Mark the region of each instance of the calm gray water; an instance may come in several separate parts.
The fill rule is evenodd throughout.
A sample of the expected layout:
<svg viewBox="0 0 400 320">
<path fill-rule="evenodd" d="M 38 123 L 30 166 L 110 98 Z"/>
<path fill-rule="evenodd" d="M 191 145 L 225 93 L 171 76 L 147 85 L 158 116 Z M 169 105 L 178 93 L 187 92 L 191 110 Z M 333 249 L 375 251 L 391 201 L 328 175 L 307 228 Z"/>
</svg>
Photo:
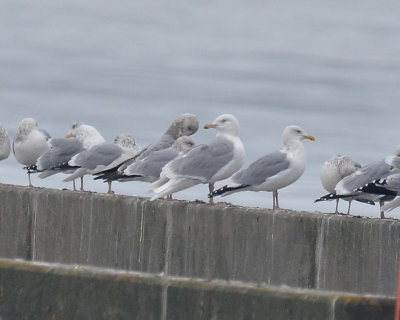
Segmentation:
<svg viewBox="0 0 400 320">
<path fill-rule="evenodd" d="M 1 1 L 0 22 L 0 120 L 13 138 L 20 119 L 33 116 L 54 137 L 64 136 L 74 121 L 83 121 L 96 126 L 109 141 L 121 131 L 132 132 L 142 147 L 156 141 L 174 118 L 185 112 L 196 113 L 203 125 L 223 113 L 233 113 L 241 122 L 241 136 L 247 151 L 247 164 L 280 146 L 282 129 L 289 124 L 298 124 L 318 139 L 314 142 L 305 141 L 308 157 L 306 172 L 298 181 L 280 192 L 281 207 L 305 210 L 333 211 L 334 203 L 313 204 L 313 200 L 326 193 L 320 185 L 319 174 L 322 163 L 336 153 L 347 154 L 364 164 L 391 154 L 400 142 L 399 128 L 400 114 L 400 3 L 395 1 L 337 1 L 328 3 L 321 1 L 173 1 L 70 1 L 63 3 L 48 0 L 36 1 L 10 1 Z M 27 185 L 27 176 L 11 155 L 0 164 L 0 182 Z M 271 208 L 272 194 L 243 192 L 221 199 L 237 204 Z M 115 183 L 116 192 L 126 194 L 145 195 L 146 183 Z M 203 185 L 175 194 L 176 199 L 206 200 L 207 186 Z M 34 177 L 32 182 L 38 186 L 59 188 L 68 187 L 60 175 L 44 180 Z M 356 203 L 353 208 L 353 214 L 378 216 L 378 208 Z M 194 137 L 197 143 L 206 143 L 216 133 L 201 129 Z M 106 185 L 86 179 L 88 189 L 101 192 L 106 191 Z M 391 216 L 399 216 L 395 211 Z"/>
</svg>

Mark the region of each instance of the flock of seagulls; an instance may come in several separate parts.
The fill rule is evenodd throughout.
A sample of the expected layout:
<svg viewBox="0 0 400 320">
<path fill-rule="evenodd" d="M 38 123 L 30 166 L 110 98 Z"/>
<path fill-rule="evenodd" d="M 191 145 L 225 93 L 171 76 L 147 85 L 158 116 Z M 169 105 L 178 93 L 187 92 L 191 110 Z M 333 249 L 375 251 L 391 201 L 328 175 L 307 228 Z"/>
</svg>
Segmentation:
<svg viewBox="0 0 400 320">
<path fill-rule="evenodd" d="M 31 174 L 38 173 L 38 177 L 42 179 L 52 175 L 61 173 L 67 175 L 62 181 L 73 183 L 73 190 L 76 190 L 75 180 L 80 179 L 80 190 L 84 192 L 83 179 L 88 175 L 108 183 L 108 193 L 112 193 L 112 182 L 140 181 L 149 183 L 148 191 L 153 193 L 151 200 L 165 197 L 172 198 L 172 194 L 199 184 L 208 184 L 208 195 L 210 203 L 214 203 L 214 197 L 223 196 L 242 191 L 263 191 L 272 192 L 273 203 L 272 208 L 279 209 L 278 191 L 298 180 L 304 172 L 306 164 L 306 152 L 302 141 L 306 139 L 314 141 L 314 137 L 304 132 L 302 128 L 292 125 L 285 128 L 282 135 L 283 144 L 280 149 L 261 157 L 253 162 L 246 168 L 242 168 L 245 160 L 245 149 L 239 135 L 239 122 L 233 115 L 225 114 L 219 116 L 211 123 L 204 125 L 204 129 L 215 129 L 218 134 L 207 144 L 196 145 L 191 137 L 199 128 L 199 121 L 194 114 L 183 114 L 176 119 L 157 142 L 143 149 L 139 148 L 133 136 L 128 133 L 121 133 L 111 142 L 107 142 L 95 127 L 81 122 L 74 123 L 69 133 L 64 137 L 52 138 L 48 132 L 38 127 L 37 120 L 25 117 L 20 123 L 12 145 L 5 127 L 0 126 L 0 160 L 6 159 L 12 150 L 16 160 L 27 170 L 29 187 L 32 187 Z M 353 200 L 371 204 L 379 203 L 381 218 L 385 217 L 384 212 L 400 206 L 400 165 L 400 150 L 396 150 L 394 154 L 379 161 L 362 166 L 346 155 L 336 155 L 322 165 L 320 178 L 322 186 L 329 193 L 314 201 L 336 200 L 335 214 L 339 214 L 338 207 L 339 198 L 349 202 L 347 214 L 350 214 L 350 207 Z M 214 183 L 230 178 L 233 184 L 214 190 Z"/>
</svg>

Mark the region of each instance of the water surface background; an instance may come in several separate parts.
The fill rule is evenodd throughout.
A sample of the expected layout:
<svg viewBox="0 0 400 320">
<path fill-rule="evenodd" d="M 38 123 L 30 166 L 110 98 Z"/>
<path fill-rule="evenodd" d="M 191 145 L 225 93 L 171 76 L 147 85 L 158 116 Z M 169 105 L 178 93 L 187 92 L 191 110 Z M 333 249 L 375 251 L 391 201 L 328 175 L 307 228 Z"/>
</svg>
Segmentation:
<svg viewBox="0 0 400 320">
<path fill-rule="evenodd" d="M 393 1 L 337 1 L 329 3 L 318 1 L 133 1 L 35 1 L 8 1 L 0 1 L 0 121 L 14 138 L 19 121 L 25 117 L 33 117 L 54 137 L 64 136 L 76 120 L 96 126 L 108 141 L 121 132 L 131 132 L 142 147 L 157 140 L 175 118 L 186 111 L 196 114 L 202 125 L 212 121 L 221 113 L 232 113 L 240 120 L 241 136 L 247 151 L 246 165 L 263 155 L 280 147 L 282 130 L 289 124 L 296 124 L 317 138 L 316 142 L 305 141 L 308 157 L 306 172 L 298 181 L 280 192 L 281 207 L 303 210 L 331 212 L 335 203 L 313 203 L 314 199 L 326 193 L 320 184 L 319 175 L 322 163 L 336 153 L 347 154 L 363 164 L 378 160 L 392 153 L 400 141 L 400 3 Z M 26 175 L 12 155 L 0 164 L 0 182 L 27 185 Z M 272 194 L 243 192 L 222 199 L 236 204 L 271 208 Z M 115 192 L 124 194 L 146 195 L 146 183 L 115 183 Z M 206 200 L 207 186 L 201 185 L 174 195 L 177 199 Z M 62 182 L 62 174 L 44 180 L 34 177 L 33 184 L 44 187 L 70 188 L 70 184 Z M 378 208 L 362 204 L 354 204 L 353 214 L 378 217 Z M 216 134 L 211 130 L 201 130 L 193 136 L 197 143 L 206 143 Z M 100 192 L 106 191 L 106 185 L 86 179 L 87 189 Z M 389 215 L 399 217 L 399 210 Z M 347 206 L 344 202 L 340 209 L 345 210 Z M 215 184 L 221 187 L 226 181 Z"/>
</svg>

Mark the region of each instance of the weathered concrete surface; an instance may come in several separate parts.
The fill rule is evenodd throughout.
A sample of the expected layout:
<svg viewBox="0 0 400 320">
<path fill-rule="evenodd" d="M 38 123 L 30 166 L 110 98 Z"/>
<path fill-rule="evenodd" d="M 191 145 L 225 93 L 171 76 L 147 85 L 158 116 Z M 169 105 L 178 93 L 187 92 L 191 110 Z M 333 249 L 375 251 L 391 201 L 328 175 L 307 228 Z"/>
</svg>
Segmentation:
<svg viewBox="0 0 400 320">
<path fill-rule="evenodd" d="M 207 279 L 236 280 L 304 288 L 311 288 L 395 296 L 397 257 L 399 249 L 400 223 L 396 221 L 327 215 L 316 213 L 248 208 L 222 205 L 211 205 L 193 202 L 160 200 L 152 202 L 145 198 L 86 193 L 0 185 L 0 256 L 12 258 L 73 264 L 84 264 L 153 273 Z"/>
<path fill-rule="evenodd" d="M 35 320 L 50 319 L 136 319 L 183 320 L 236 319 L 253 319 L 294 320 L 298 319 L 319 320 L 352 320 L 366 319 L 393 320 L 395 300 L 370 296 L 369 297 L 331 292 L 320 292 L 313 290 L 297 290 L 286 288 L 262 286 L 246 283 L 219 281 L 208 281 L 129 272 L 119 272 L 97 268 L 42 264 L 9 260 L 0 260 L 0 318 L 4 320 L 25 319 Z"/>
</svg>

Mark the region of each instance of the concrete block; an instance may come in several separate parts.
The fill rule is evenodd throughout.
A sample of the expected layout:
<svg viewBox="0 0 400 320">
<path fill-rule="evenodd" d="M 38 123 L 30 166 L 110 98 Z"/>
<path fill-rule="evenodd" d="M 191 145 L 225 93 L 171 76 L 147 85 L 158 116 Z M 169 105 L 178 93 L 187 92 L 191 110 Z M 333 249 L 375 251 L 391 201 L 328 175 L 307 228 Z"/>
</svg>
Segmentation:
<svg viewBox="0 0 400 320">
<path fill-rule="evenodd" d="M 197 278 L 235 280 L 265 284 L 394 296 L 397 276 L 397 258 L 400 247 L 400 221 L 337 216 L 318 213 L 250 208 L 222 204 L 212 205 L 196 202 L 159 200 L 151 202 L 146 198 L 46 189 L 0 185 L 0 256 L 30 260 L 77 264 Z"/>
<path fill-rule="evenodd" d="M 42 263 L 35 263 L 0 259 L 0 318 L 4 320 L 25 319 L 33 320 L 54 319 L 100 319 L 111 320 L 115 319 L 200 320 L 216 319 L 221 320 L 269 319 L 278 320 L 350 320 L 354 319 L 383 320 L 393 320 L 395 299 L 387 299 L 371 296 L 367 297 L 351 294 L 345 294 L 312 290 L 296 290 L 285 287 L 263 286 L 249 283 L 220 281 L 206 281 L 199 279 L 163 276 L 134 272 L 120 272 L 110 269 Z"/>
<path fill-rule="evenodd" d="M 348 291 L 362 293 L 370 293 L 386 295 L 395 295 L 397 283 L 397 268 L 400 234 L 400 223 L 395 221 L 376 219 L 343 217 L 339 216 L 331 216 L 323 220 L 320 228 L 317 247 L 316 276 L 316 289 L 322 289 Z"/>
</svg>

